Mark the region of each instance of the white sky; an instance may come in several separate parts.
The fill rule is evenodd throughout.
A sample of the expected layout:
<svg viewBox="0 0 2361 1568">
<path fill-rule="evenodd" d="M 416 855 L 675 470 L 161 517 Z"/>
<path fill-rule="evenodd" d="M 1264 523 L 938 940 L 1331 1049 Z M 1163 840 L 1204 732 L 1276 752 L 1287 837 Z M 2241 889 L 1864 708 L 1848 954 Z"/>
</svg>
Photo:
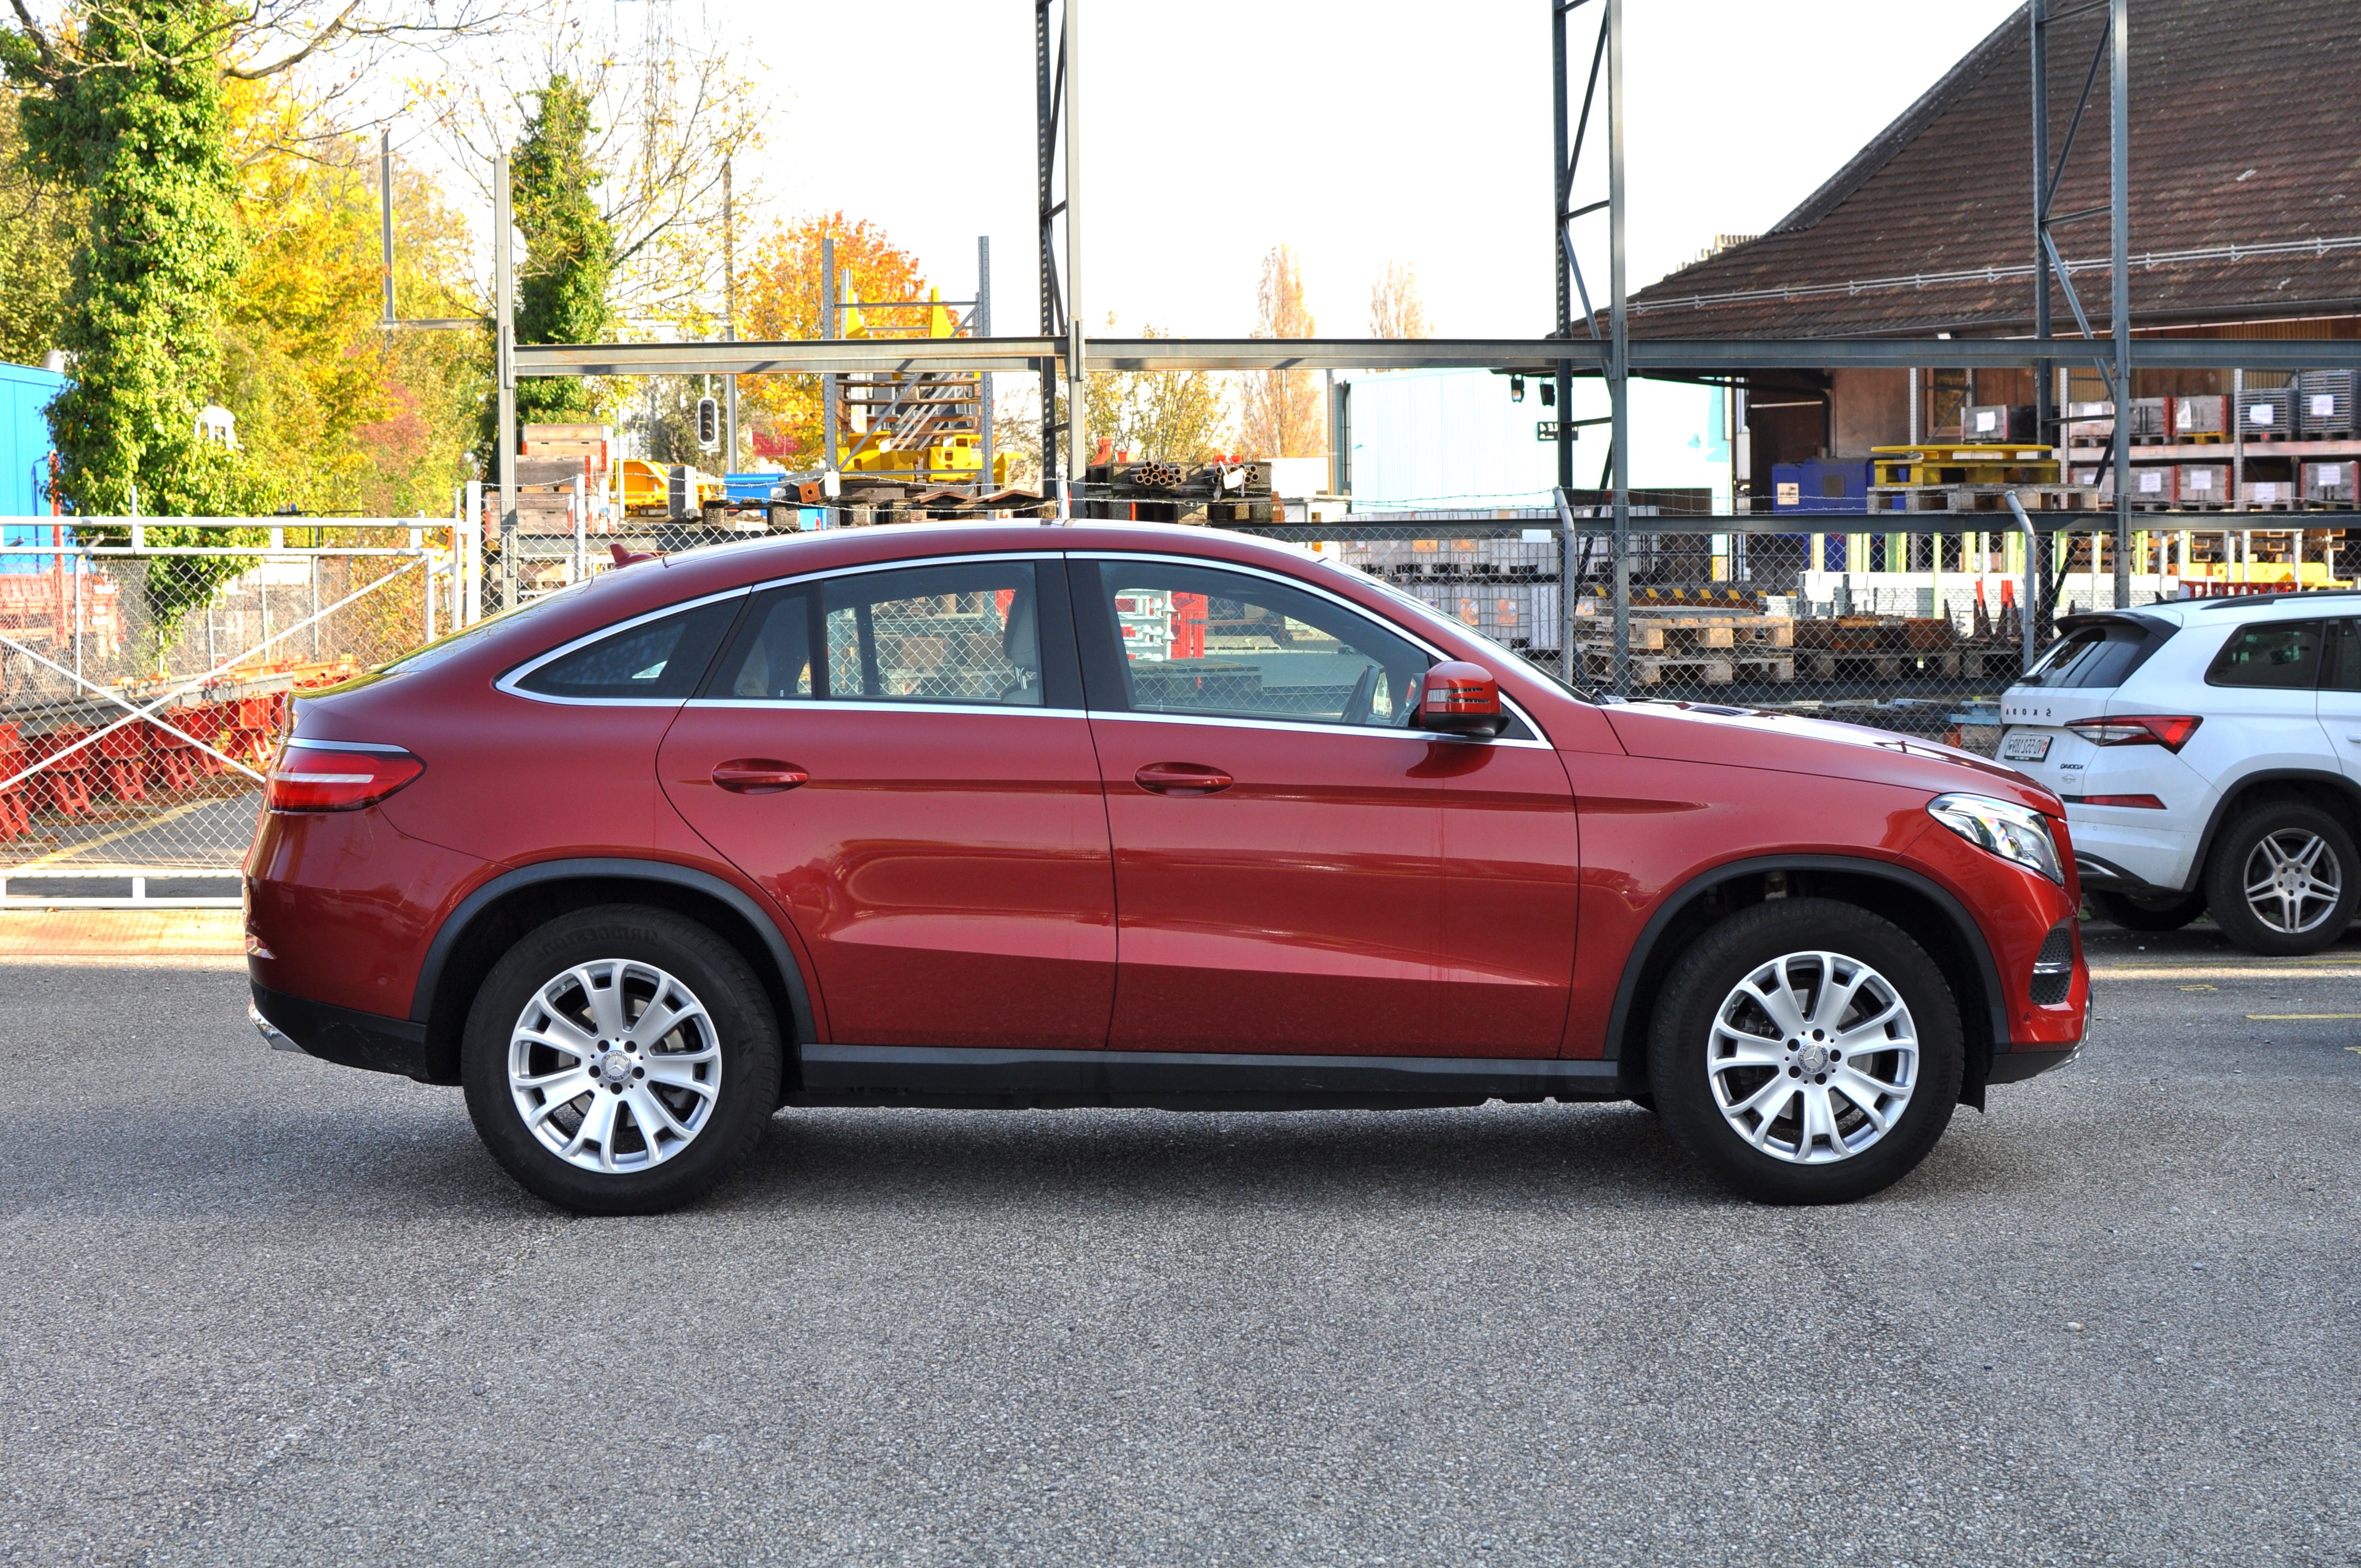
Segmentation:
<svg viewBox="0 0 2361 1568">
<path fill-rule="evenodd" d="M 1082 0 L 1083 303 L 1087 317 L 1194 334 L 1243 334 L 1252 324 L 1259 258 L 1274 243 L 1296 247 L 1323 334 L 1363 335 L 1369 287 L 1390 256 L 1416 266 L 1437 335 L 1539 334 L 1553 320 L 1550 245 L 1551 82 L 1546 0 L 1474 0 L 1411 5 L 1385 0 Z M 874 221 L 920 258 L 949 296 L 972 287 L 977 235 L 993 237 L 996 332 L 1030 333 L 1036 324 L 1031 0 L 898 0 L 892 5 L 795 3 L 708 10 L 704 25 L 762 71 L 778 108 L 762 172 L 772 207 L 788 213 L 837 209 Z M 1632 288 L 1688 261 L 1717 233 L 1756 233 L 1785 214 L 2015 7 L 2000 0 L 1628 0 L 1626 73 Z M 1597 114 L 1576 204 L 1605 193 L 1604 113 Z M 1584 267 L 1604 302 L 1605 214 L 1584 220 Z M 1598 5 L 1573 17 L 1577 100 Z M 641 1 L 614 6 L 621 27 L 638 27 Z"/>
</svg>

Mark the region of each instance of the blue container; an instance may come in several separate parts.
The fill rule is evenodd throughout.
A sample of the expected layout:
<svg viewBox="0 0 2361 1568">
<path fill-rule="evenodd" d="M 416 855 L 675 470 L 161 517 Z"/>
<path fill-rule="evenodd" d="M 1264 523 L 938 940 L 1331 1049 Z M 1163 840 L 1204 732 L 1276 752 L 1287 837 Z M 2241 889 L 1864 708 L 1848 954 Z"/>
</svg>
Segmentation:
<svg viewBox="0 0 2361 1568">
<path fill-rule="evenodd" d="M 727 500 L 739 504 L 757 504 L 783 498 L 780 492 L 785 477 L 779 473 L 759 472 L 723 475 Z"/>
<path fill-rule="evenodd" d="M 1871 465 L 1867 460 L 1815 459 L 1797 464 L 1774 465 L 1774 512 L 1833 513 L 1867 513 Z"/>
<path fill-rule="evenodd" d="M 68 383 L 64 375 L 32 367 L 0 364 L 0 516 L 16 519 L 36 518 L 48 513 L 51 443 L 45 408 Z M 54 539 L 51 524 L 0 521 L 0 545 L 50 545 Z M 46 572 L 54 568 L 54 558 L 47 554 L 0 554 L 0 573 L 20 574 Z"/>
</svg>

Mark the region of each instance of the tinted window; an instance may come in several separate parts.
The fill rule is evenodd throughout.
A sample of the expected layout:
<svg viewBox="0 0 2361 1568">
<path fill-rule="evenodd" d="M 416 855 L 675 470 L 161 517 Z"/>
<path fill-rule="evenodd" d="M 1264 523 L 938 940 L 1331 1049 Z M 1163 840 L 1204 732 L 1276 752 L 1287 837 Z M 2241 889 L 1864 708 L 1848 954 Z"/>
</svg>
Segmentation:
<svg viewBox="0 0 2361 1568">
<path fill-rule="evenodd" d="M 2317 621 L 2266 623 L 2235 630 L 2207 673 L 2207 683 L 2213 685 L 2285 689 L 2312 689 L 2317 685 L 2325 622 Z"/>
<path fill-rule="evenodd" d="M 2330 689 L 2344 691 L 2361 691 L 2361 627 L 2351 621 L 2331 622 L 2331 649 L 2325 660 L 2323 685 Z"/>
<path fill-rule="evenodd" d="M 885 701 L 933 704 L 1045 706 L 1037 572 L 1031 562 L 979 562 L 849 575 L 777 590 L 758 599 L 706 695 L 727 699 Z"/>
<path fill-rule="evenodd" d="M 744 600 L 734 597 L 616 630 L 541 666 L 517 682 L 522 689 L 541 695 L 577 698 L 683 699 L 693 692 Z"/>
<path fill-rule="evenodd" d="M 1173 563 L 1100 562 L 1101 612 L 1109 616 L 1121 644 L 1131 710 L 1407 728 L 1429 658 L 1421 649 L 1378 622 L 1310 593 L 1247 575 Z"/>
<path fill-rule="evenodd" d="M 2111 688 L 2121 685 L 2170 633 L 2170 628 L 2131 622 L 2111 622 L 2078 628 L 2052 646 L 2021 684 L 2033 686 Z"/>
</svg>

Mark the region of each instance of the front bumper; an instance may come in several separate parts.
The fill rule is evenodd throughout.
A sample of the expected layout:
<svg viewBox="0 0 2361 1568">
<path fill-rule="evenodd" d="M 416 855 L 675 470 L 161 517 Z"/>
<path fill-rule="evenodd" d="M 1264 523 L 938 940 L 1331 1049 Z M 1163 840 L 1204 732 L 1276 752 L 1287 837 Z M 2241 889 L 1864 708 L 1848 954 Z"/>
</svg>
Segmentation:
<svg viewBox="0 0 2361 1568">
<path fill-rule="evenodd" d="M 426 1067 L 426 1025 L 292 996 L 251 981 L 250 1017 L 273 1049 L 296 1050 L 335 1064 L 430 1081 Z"/>
<path fill-rule="evenodd" d="M 2079 1043 L 2064 1050 L 2016 1048 L 1994 1053 L 1985 1079 L 1986 1085 L 2018 1082 L 2067 1065 L 2079 1057 L 2081 1047 Z"/>
</svg>

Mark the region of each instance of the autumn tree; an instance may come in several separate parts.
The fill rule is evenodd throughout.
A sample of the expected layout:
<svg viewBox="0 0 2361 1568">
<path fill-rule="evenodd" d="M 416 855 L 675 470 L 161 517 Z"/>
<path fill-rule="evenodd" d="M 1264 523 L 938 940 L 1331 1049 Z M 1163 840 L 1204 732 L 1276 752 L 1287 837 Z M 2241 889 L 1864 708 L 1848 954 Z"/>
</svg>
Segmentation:
<svg viewBox="0 0 2361 1568">
<path fill-rule="evenodd" d="M 1379 280 L 1372 286 L 1369 311 L 1369 331 L 1372 337 L 1386 339 L 1422 339 L 1432 335 L 1414 266 L 1398 259 L 1389 259 Z"/>
<path fill-rule="evenodd" d="M 896 301 L 924 300 L 929 288 L 918 258 L 893 243 L 881 228 L 866 220 L 852 221 L 840 211 L 776 225 L 760 244 L 740 280 L 741 335 L 767 341 L 821 337 L 822 243 L 832 242 L 835 265 L 842 280 L 839 300 Z M 771 427 L 759 450 L 796 469 L 824 465 L 821 378 L 816 376 L 741 377 L 740 407 Z M 879 324 L 908 323 L 916 312 L 871 313 Z"/>
<path fill-rule="evenodd" d="M 1090 373 L 1085 427 L 1095 442 L 1104 438 L 1133 459 L 1188 463 L 1209 461 L 1228 445 L 1230 411 L 1222 389 L 1211 373 L 1202 371 L 1096 371 Z M 1152 323 L 1141 326 L 1140 335 L 1148 339 L 1167 335 Z M 1116 320 L 1110 314 L 1107 335 L 1114 335 Z"/>
<path fill-rule="evenodd" d="M 1310 369 L 1295 367 L 1254 371 L 1246 374 L 1241 400 L 1240 442 L 1246 453 L 1262 457 L 1321 455 L 1326 452 L 1328 442 L 1318 384 Z M 1316 323 L 1305 302 L 1300 266 L 1290 246 L 1275 246 L 1264 258 L 1257 291 L 1257 323 L 1252 335 L 1262 338 L 1310 337 L 1316 334 Z"/>
</svg>

